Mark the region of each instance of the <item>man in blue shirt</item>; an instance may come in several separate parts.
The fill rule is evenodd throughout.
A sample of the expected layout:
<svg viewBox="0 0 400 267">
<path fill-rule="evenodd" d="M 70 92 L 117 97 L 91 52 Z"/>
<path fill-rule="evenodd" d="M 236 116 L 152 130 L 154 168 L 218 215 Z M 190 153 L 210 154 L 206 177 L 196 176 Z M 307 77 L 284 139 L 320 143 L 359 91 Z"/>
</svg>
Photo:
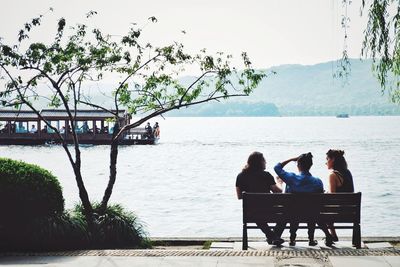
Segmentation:
<svg viewBox="0 0 400 267">
<path fill-rule="evenodd" d="M 312 153 L 307 153 L 295 158 L 292 158 L 276 165 L 274 169 L 276 173 L 286 184 L 285 193 L 322 193 L 324 192 L 322 180 L 311 175 L 310 169 L 313 164 L 312 159 Z M 316 246 L 318 241 L 314 240 L 315 223 L 308 223 L 309 246 Z M 290 230 L 290 245 L 293 246 L 295 245 L 296 234 L 299 223 L 291 223 Z M 283 169 L 291 160 L 297 162 L 297 167 L 300 173 L 298 174 L 287 172 Z M 325 234 L 326 238 L 325 242 L 327 246 L 332 246 L 332 237 L 329 233 L 325 224 L 318 224 Z M 275 229 L 276 236 L 281 236 L 285 226 L 285 224 L 278 224 Z"/>
<path fill-rule="evenodd" d="M 281 163 L 278 163 L 274 168 L 276 173 L 286 184 L 285 193 L 324 193 L 323 185 L 322 181 L 318 177 L 313 177 L 309 171 L 312 165 L 312 153 L 307 154 L 303 154 L 298 157 L 290 159 Z M 287 172 L 282 168 L 291 161 L 296 161 L 298 169 L 300 174 L 293 173 Z"/>
</svg>

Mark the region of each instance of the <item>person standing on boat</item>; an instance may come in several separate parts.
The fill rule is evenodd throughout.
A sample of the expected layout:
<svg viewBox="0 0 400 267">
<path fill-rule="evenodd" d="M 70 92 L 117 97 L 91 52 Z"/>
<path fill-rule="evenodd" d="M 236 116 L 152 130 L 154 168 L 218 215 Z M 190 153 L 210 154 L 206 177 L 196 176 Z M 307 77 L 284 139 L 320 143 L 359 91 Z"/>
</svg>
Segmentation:
<svg viewBox="0 0 400 267">
<path fill-rule="evenodd" d="M 153 134 L 153 130 L 150 124 L 150 122 L 147 122 L 146 127 L 145 125 L 146 135 L 147 138 L 151 138 Z"/>
<path fill-rule="evenodd" d="M 266 161 L 262 153 L 258 152 L 252 152 L 248 158 L 247 163 L 240 173 L 238 175 L 236 181 L 236 191 L 238 200 L 242 199 L 242 191 L 253 193 L 271 193 L 271 191 L 274 193 L 281 193 L 281 188 L 277 186 L 273 177 L 270 173 L 265 171 L 266 167 Z M 278 246 L 285 242 L 284 240 L 277 236 L 274 233 L 266 222 L 256 222 L 257 225 L 266 236 L 268 243 L 274 245 Z"/>
<path fill-rule="evenodd" d="M 158 122 L 156 122 L 153 127 L 153 136 L 157 138 L 160 136 L 160 128 Z"/>
</svg>

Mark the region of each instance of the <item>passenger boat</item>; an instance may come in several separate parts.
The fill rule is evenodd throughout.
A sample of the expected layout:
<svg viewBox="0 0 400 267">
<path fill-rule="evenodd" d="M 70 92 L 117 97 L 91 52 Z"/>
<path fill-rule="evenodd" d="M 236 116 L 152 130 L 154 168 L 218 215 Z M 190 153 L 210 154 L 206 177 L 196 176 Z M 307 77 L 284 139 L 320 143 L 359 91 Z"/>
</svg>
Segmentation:
<svg viewBox="0 0 400 267">
<path fill-rule="evenodd" d="M 338 118 L 349 118 L 349 114 L 343 113 L 344 114 L 339 114 L 335 116 Z"/>
<path fill-rule="evenodd" d="M 60 139 L 57 134 L 42 121 L 36 113 L 32 111 L 22 110 L 0 110 L 0 145 L 33 145 L 56 144 L 60 144 Z M 115 117 L 112 113 L 101 110 L 78 110 L 73 112 L 79 144 L 90 145 L 106 145 L 111 143 L 114 123 L 111 120 Z M 66 110 L 50 109 L 44 109 L 40 111 L 40 115 L 55 128 L 58 129 L 68 144 L 73 144 L 73 136 L 69 128 L 71 124 Z M 159 141 L 159 136 L 155 137 L 147 132 L 145 128 L 134 128 L 126 132 L 118 139 L 118 143 L 122 145 L 136 145 L 155 144 Z M 130 123 L 130 117 L 124 110 L 120 110 L 118 114 L 121 127 Z"/>
</svg>

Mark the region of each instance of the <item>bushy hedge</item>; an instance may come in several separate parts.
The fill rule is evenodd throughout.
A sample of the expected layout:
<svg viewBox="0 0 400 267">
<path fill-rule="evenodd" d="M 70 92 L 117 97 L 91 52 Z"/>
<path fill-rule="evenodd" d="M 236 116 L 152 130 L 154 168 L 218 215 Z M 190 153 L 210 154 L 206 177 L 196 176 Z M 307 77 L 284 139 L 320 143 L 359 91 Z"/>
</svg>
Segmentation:
<svg viewBox="0 0 400 267">
<path fill-rule="evenodd" d="M 142 248 L 151 246 L 141 223 L 133 213 L 125 210 L 118 204 L 110 205 L 101 215 L 98 211 L 93 214 L 93 227 L 89 228 L 82 206 L 78 205 L 72 211 L 64 211 L 64 200 L 62 194 L 62 189 L 56 177 L 49 172 L 35 165 L 9 159 L 0 158 L 0 213 L 0 250 L 26 250 L 45 251 L 54 250 L 99 248 Z M 93 207 L 95 211 L 99 209 L 100 204 L 94 203 Z"/>
<path fill-rule="evenodd" d="M 62 189 L 56 177 L 46 170 L 35 165 L 19 161 L 4 158 L 0 158 L 0 210 L 3 214 L 0 218 L 0 224 L 11 223 L 15 221 L 30 220 L 41 217 L 62 215 L 64 211 L 64 199 L 62 193 Z"/>
<path fill-rule="evenodd" d="M 71 216 L 68 212 L 61 215 L 40 217 L 25 221 L 16 222 L 15 224 L 5 227 L 4 231 L 0 231 L 0 250 L 7 251 L 47 251 L 58 250 L 81 249 L 88 248 L 89 244 L 89 237 L 86 226 L 86 222 L 78 218 Z"/>
</svg>

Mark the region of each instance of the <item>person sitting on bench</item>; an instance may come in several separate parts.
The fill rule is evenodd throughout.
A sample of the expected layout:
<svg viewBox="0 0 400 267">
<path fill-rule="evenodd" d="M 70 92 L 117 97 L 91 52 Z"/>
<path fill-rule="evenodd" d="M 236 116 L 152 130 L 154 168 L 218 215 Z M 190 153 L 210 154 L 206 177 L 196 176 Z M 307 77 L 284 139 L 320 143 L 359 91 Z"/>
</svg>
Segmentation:
<svg viewBox="0 0 400 267">
<path fill-rule="evenodd" d="M 242 191 L 253 193 L 270 193 L 271 191 L 275 193 L 281 193 L 282 190 L 277 186 L 273 177 L 270 173 L 265 171 L 266 167 L 266 162 L 264 157 L 262 153 L 258 152 L 253 152 L 248 158 L 246 166 L 242 170 L 237 177 L 236 182 L 236 191 L 238 199 L 242 199 Z M 284 240 L 276 236 L 270 228 L 267 223 L 263 222 L 258 222 L 257 225 L 262 231 L 266 235 L 267 241 L 270 244 L 278 246 L 285 242 Z"/>
<path fill-rule="evenodd" d="M 327 162 L 326 163 L 328 169 L 332 171 L 329 176 L 328 193 L 334 193 L 338 192 L 343 193 L 354 193 L 354 186 L 352 174 L 348 168 L 347 163 L 344 157 L 344 151 L 340 150 L 330 149 L 326 154 L 326 158 Z M 329 225 L 328 226 L 334 242 L 339 241 L 338 237 L 333 224 Z"/>
<path fill-rule="evenodd" d="M 292 158 L 277 164 L 274 168 L 276 173 L 286 184 L 285 193 L 322 193 L 324 192 L 322 180 L 311 175 L 310 169 L 313 164 L 312 157 L 313 157 L 311 153 L 306 154 L 302 154 L 298 157 Z M 315 223 L 308 223 L 308 230 L 309 246 L 316 246 L 318 241 L 314 240 Z M 292 222 L 290 226 L 290 246 L 295 246 L 296 234 L 299 223 Z M 324 232 L 326 237 L 325 244 L 330 247 L 333 244 L 332 237 L 328 231 L 326 224 L 319 223 L 320 228 Z M 297 167 L 299 171 L 299 174 L 288 172 L 282 169 L 291 161 L 297 162 Z M 275 228 L 275 234 L 280 237 L 285 227 L 286 223 L 280 223 Z"/>
</svg>

